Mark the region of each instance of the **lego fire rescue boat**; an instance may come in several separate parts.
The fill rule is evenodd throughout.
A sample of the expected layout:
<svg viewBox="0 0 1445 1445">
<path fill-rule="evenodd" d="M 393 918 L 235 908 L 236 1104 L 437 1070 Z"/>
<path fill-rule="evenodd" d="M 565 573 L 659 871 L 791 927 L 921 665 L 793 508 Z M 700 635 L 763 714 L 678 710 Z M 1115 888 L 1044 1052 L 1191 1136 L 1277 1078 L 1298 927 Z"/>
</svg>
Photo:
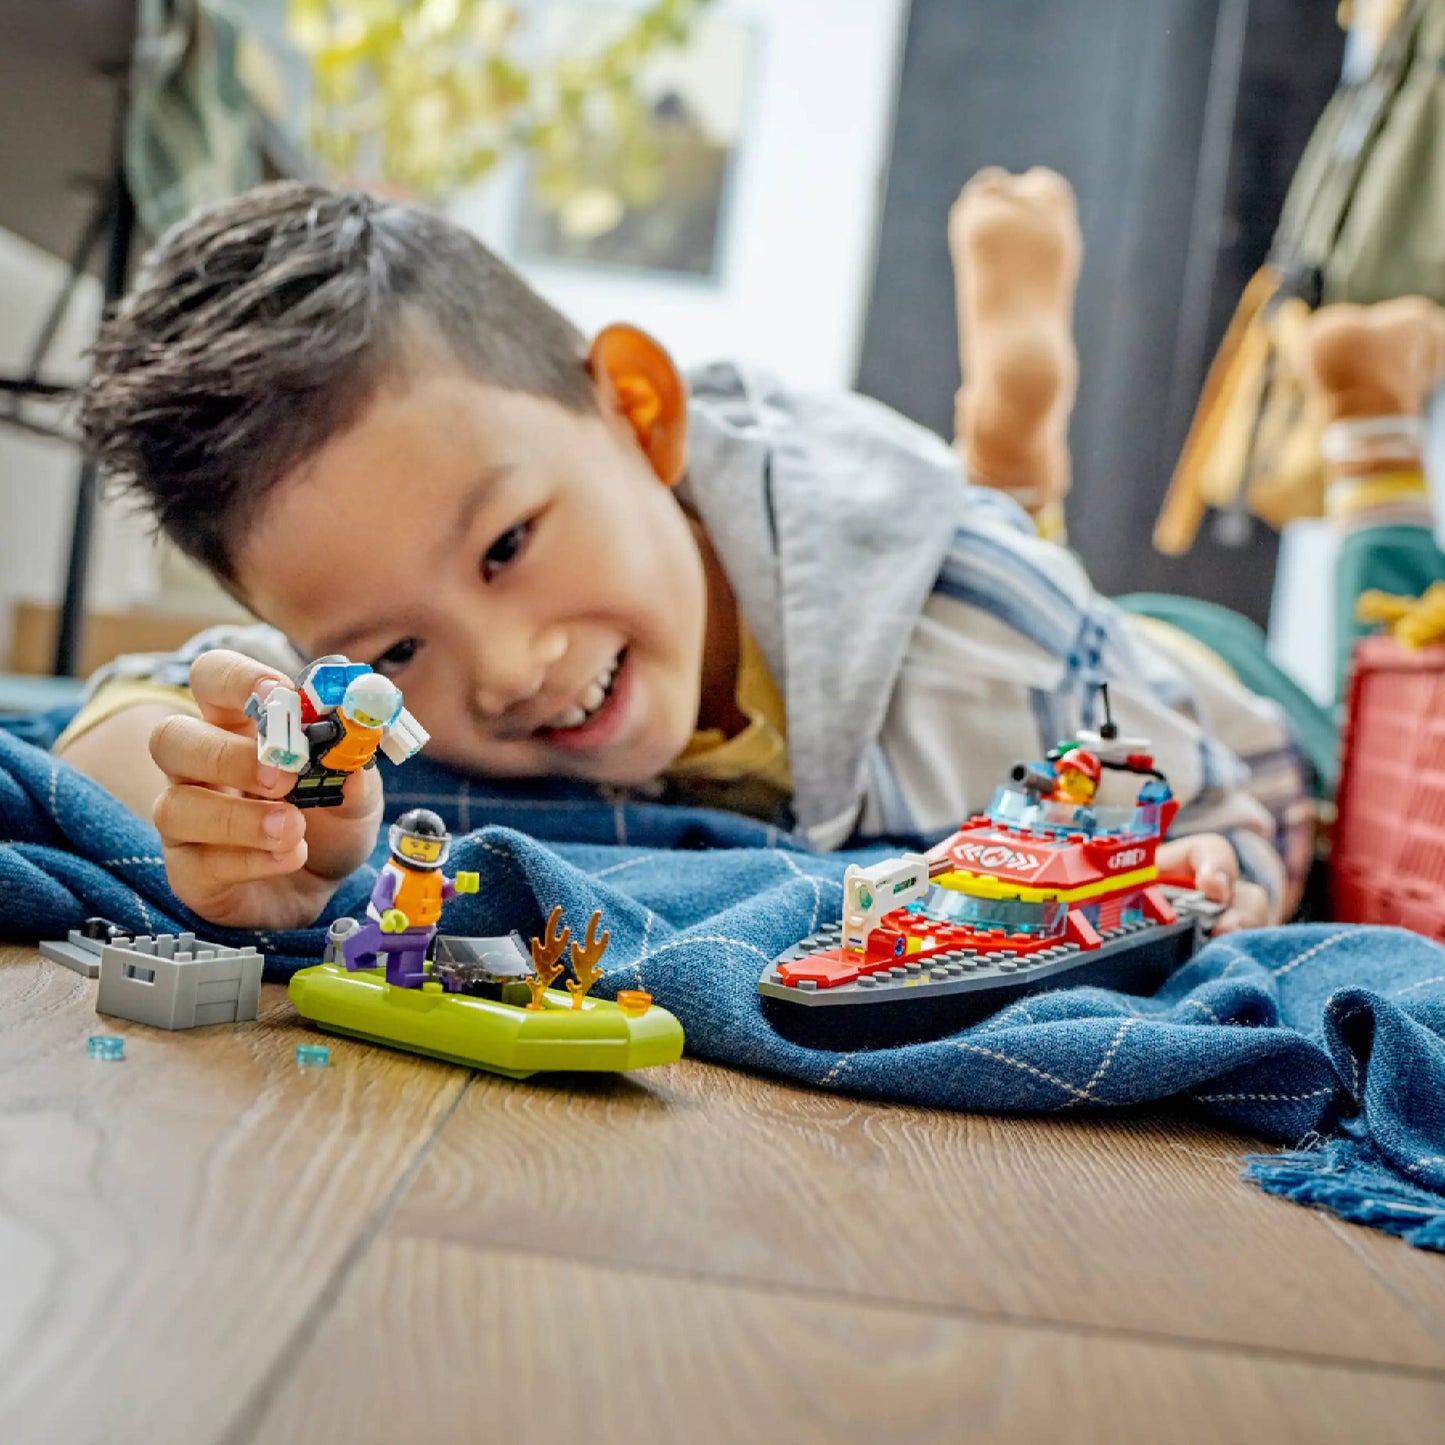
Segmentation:
<svg viewBox="0 0 1445 1445">
<path fill-rule="evenodd" d="M 759 984 L 765 1014 L 780 1033 L 801 1044 L 830 1048 L 878 1047 L 947 1035 L 1030 993 L 1088 984 L 1137 993 L 1152 991 L 1193 955 L 1221 910 L 1197 891 L 1161 884 L 1154 855 L 1179 806 L 1142 739 L 1121 739 L 1114 724 L 1053 749 L 1045 764 L 1015 766 L 1012 782 L 998 788 L 989 807 L 927 853 L 914 853 L 845 873 L 842 919 L 785 951 L 764 969 Z M 1127 806 L 1095 806 L 1093 794 L 1105 772 L 1139 780 L 1136 798 Z"/>
</svg>

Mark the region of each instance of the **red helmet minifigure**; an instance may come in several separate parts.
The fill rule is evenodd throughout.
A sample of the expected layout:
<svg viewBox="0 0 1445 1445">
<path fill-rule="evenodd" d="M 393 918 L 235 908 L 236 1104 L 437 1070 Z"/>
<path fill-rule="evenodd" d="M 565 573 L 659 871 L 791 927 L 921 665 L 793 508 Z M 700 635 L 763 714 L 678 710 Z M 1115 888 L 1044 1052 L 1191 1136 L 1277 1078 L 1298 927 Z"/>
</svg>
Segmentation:
<svg viewBox="0 0 1445 1445">
<path fill-rule="evenodd" d="M 1055 765 L 1057 784 L 1053 796 L 1054 800 L 1079 804 L 1091 804 L 1102 776 L 1102 767 L 1099 759 L 1094 753 L 1082 748 L 1075 748 L 1066 753 Z"/>
</svg>

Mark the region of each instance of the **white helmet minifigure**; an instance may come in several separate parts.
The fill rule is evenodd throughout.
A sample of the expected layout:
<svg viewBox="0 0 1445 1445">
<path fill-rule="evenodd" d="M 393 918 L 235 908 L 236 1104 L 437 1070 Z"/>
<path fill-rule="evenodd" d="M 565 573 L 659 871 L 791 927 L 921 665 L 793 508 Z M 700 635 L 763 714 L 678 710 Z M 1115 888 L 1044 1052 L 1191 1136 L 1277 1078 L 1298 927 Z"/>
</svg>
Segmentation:
<svg viewBox="0 0 1445 1445">
<path fill-rule="evenodd" d="M 402 693 L 390 679 L 373 671 L 352 680 L 347 686 L 339 709 L 343 715 L 366 728 L 385 727 L 395 721 L 403 706 Z"/>
</svg>

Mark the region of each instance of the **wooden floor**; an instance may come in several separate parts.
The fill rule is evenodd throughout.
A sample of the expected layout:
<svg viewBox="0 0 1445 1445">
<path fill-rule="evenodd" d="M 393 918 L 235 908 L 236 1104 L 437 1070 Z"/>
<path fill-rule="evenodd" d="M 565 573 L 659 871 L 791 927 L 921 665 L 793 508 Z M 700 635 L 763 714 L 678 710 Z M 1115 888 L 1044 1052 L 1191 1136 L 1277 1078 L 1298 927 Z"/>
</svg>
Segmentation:
<svg viewBox="0 0 1445 1445">
<path fill-rule="evenodd" d="M 22 948 L 0 947 L 0 1442 L 36 1442 L 546 1442 L 847 1441 L 1420 1441 L 1445 1439 L 1445 1260 L 1260 1194 L 1236 1178 L 1249 1141 L 1163 1117 L 1013 1121 L 858 1103 L 689 1062 L 627 1078 L 518 1084 L 335 1038 L 329 1070 L 298 1070 L 293 1045 L 317 1037 L 267 985 L 258 1023 L 171 1035 L 95 1017 L 94 985 Z M 124 1063 L 90 1061 L 84 1042 L 97 1029 L 126 1035 Z"/>
</svg>

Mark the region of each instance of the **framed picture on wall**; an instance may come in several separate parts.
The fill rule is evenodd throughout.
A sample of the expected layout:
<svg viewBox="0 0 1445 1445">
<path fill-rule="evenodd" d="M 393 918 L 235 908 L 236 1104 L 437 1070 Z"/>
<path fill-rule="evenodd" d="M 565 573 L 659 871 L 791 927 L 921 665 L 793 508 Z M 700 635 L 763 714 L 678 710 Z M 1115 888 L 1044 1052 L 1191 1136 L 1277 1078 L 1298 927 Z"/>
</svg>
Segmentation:
<svg viewBox="0 0 1445 1445">
<path fill-rule="evenodd" d="M 723 266 L 730 195 L 749 97 L 755 37 L 737 19 L 702 14 L 685 45 L 643 61 L 627 97 L 599 96 L 580 143 L 564 155 L 537 155 L 526 168 L 517 225 L 517 257 L 613 267 L 698 278 L 717 278 Z M 606 45 L 633 13 L 622 8 L 560 0 L 543 12 L 544 45 L 594 51 Z"/>
</svg>

